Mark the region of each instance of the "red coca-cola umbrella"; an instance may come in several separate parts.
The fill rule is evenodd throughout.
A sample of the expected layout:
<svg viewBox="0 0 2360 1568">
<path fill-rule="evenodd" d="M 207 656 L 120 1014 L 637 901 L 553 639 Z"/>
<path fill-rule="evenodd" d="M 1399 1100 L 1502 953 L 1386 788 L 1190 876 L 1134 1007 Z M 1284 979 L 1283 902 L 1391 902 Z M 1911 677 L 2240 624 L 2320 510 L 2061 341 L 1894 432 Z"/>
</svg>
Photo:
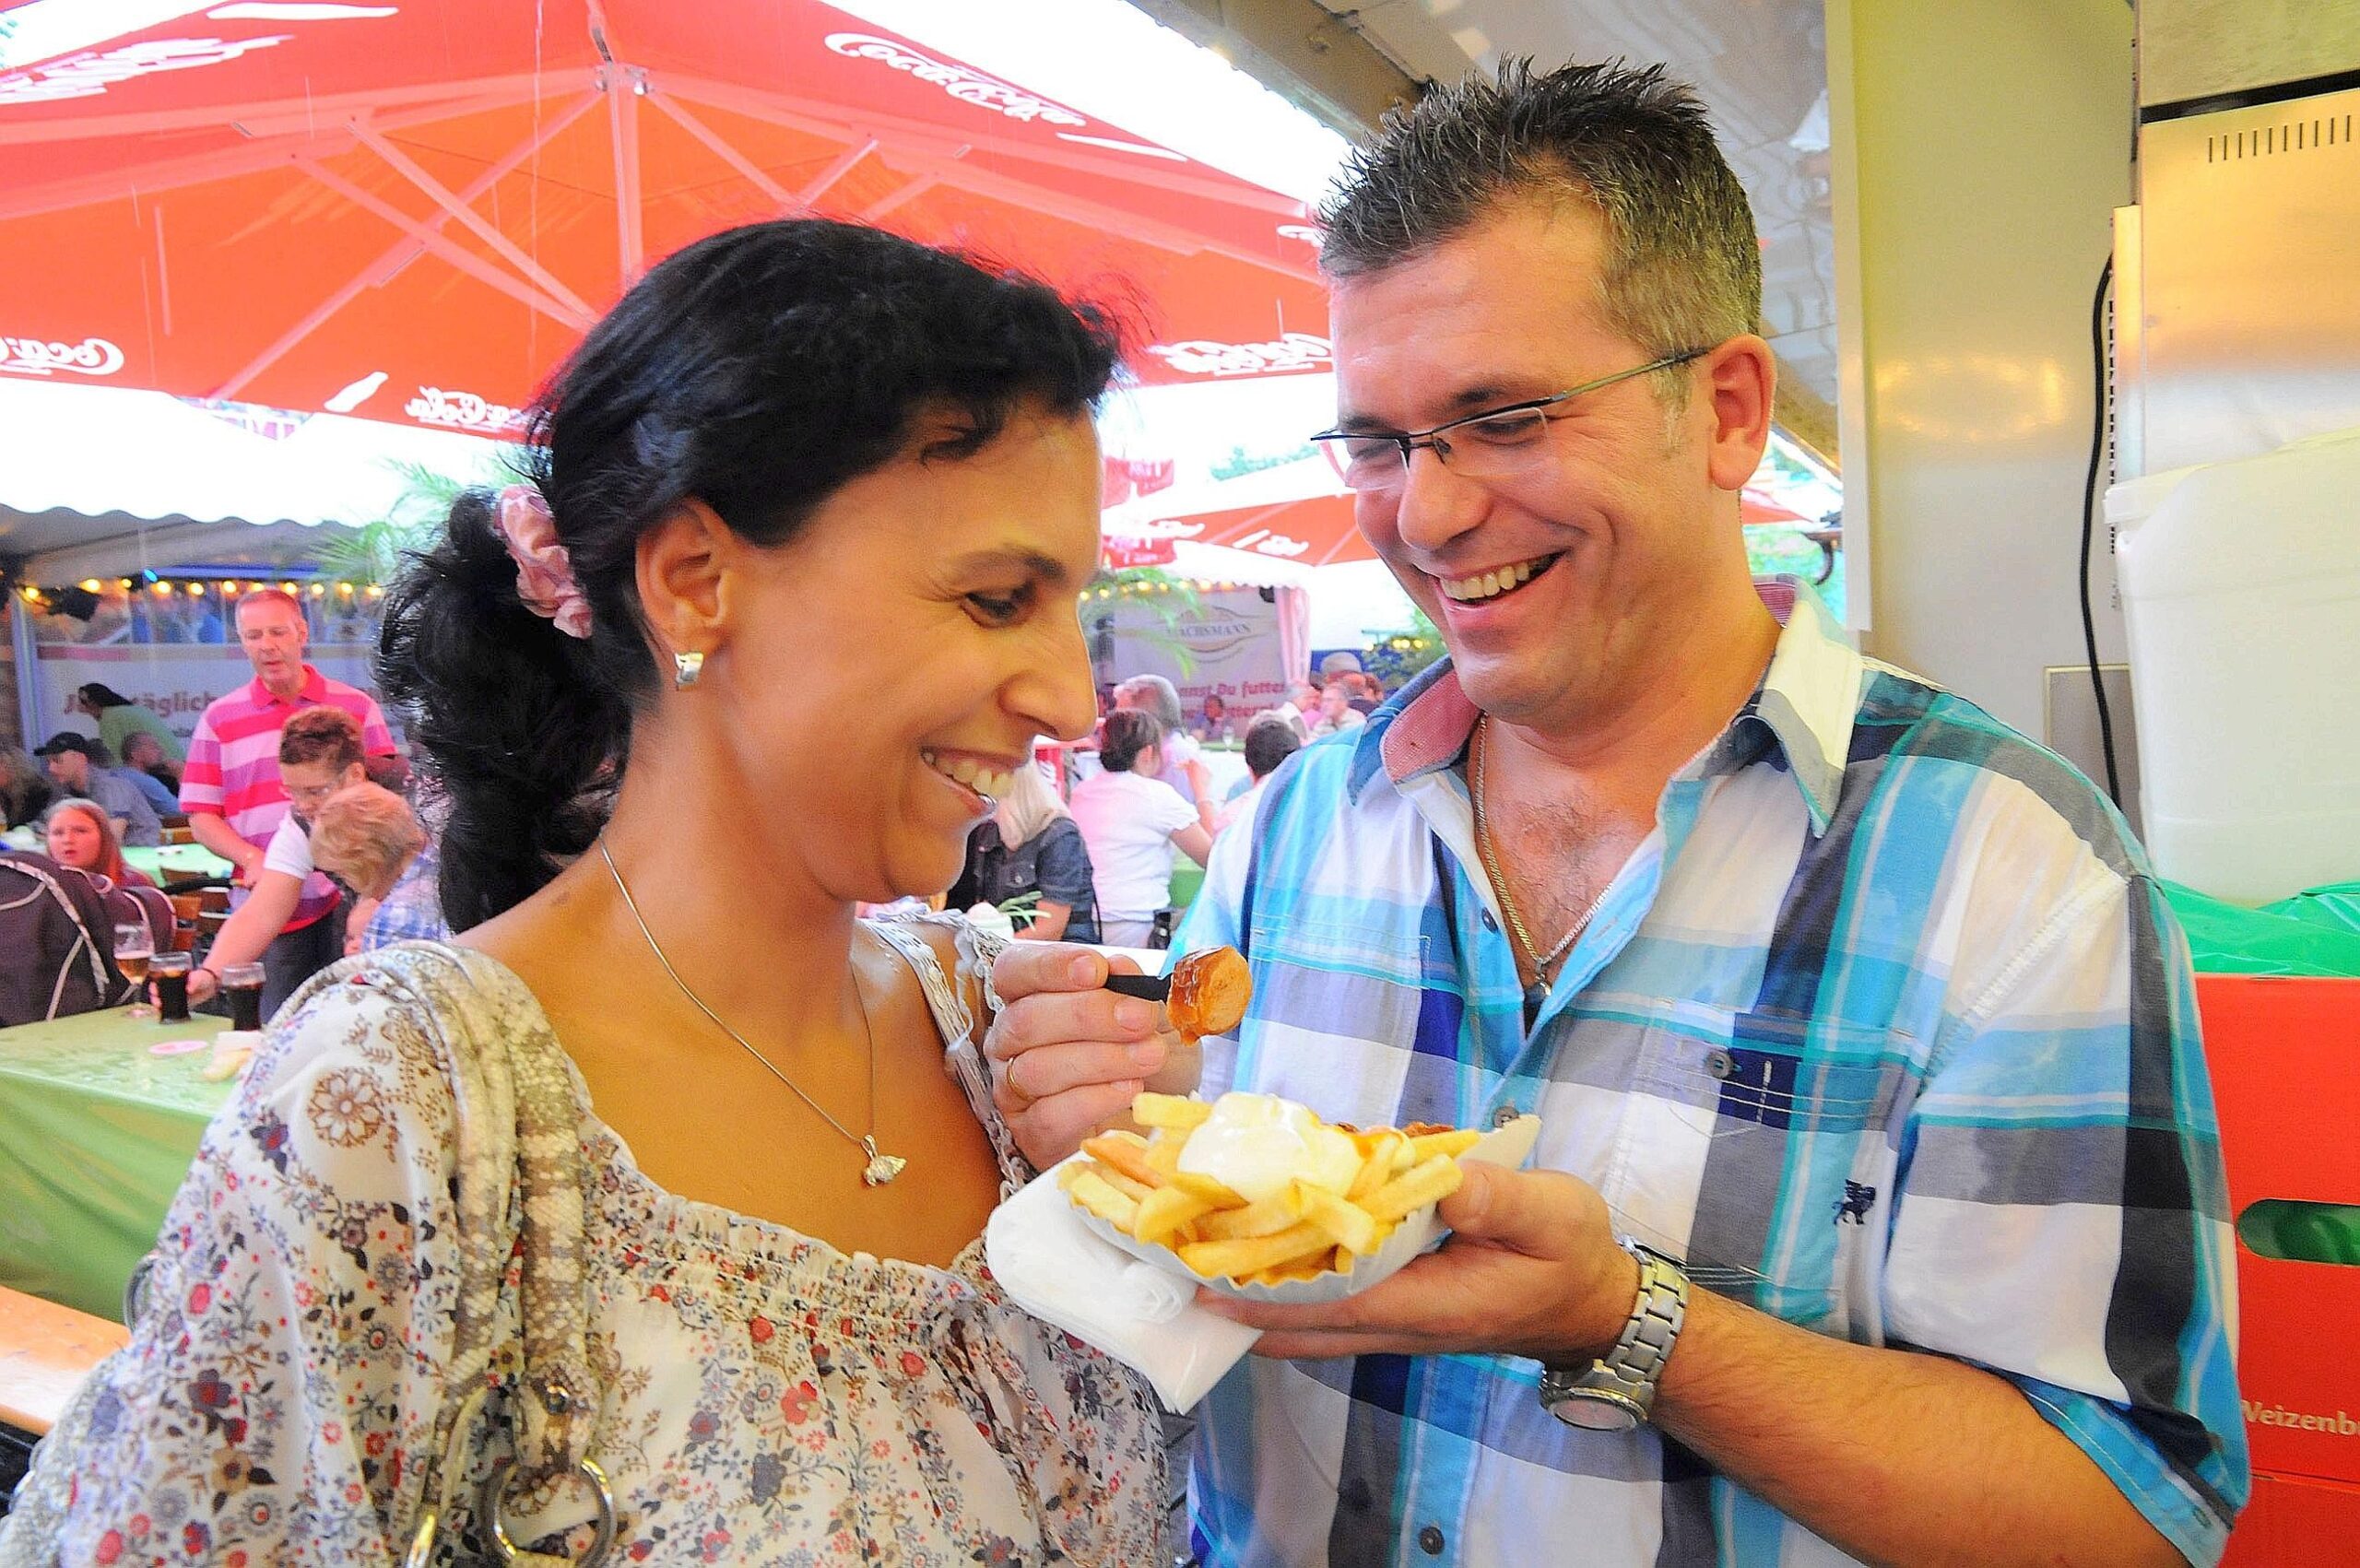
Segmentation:
<svg viewBox="0 0 2360 1568">
<path fill-rule="evenodd" d="M 815 0 L 380 0 L 373 4 L 182 3 L 84 9 L 148 21 L 140 30 L 96 40 L 61 30 L 55 1 L 0 48 L 0 373 L 127 386 L 498 434 L 590 323 L 654 260 L 716 229 L 806 211 L 854 218 L 976 251 L 1127 308 L 1140 324 L 1137 371 L 1149 383 L 1235 380 L 1326 370 L 1326 316 L 1303 206 Z"/>
<path fill-rule="evenodd" d="M 1108 514 L 1106 556 L 1109 565 L 1139 564 L 1160 545 L 1167 561 L 1172 542 L 1185 541 L 1223 547 L 1308 566 L 1372 560 L 1375 554 L 1355 526 L 1351 496 L 1338 493 L 1270 500 L 1267 503 L 1212 511 L 1161 514 L 1138 503 Z M 1782 524 L 1809 525 L 1813 520 L 1777 500 L 1766 489 L 1749 485 L 1741 496 L 1741 522 L 1748 526 Z"/>
</svg>

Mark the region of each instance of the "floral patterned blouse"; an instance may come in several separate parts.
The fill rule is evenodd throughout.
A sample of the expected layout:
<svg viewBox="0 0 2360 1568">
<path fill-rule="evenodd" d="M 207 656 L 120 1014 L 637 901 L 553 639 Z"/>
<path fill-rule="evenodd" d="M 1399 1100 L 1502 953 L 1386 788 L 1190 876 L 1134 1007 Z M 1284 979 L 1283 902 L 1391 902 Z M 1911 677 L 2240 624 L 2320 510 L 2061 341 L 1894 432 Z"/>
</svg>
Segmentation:
<svg viewBox="0 0 2360 1568">
<path fill-rule="evenodd" d="M 637 1169 L 619 1138 L 592 1117 L 579 1076 L 589 1349 L 601 1402 L 589 1451 L 610 1480 L 620 1528 L 609 1562 L 1145 1565 L 1154 1558 L 1165 1493 L 1156 1405 L 1135 1374 L 1015 1309 L 984 1269 L 980 1239 L 945 1269 L 839 1252 L 818 1239 L 662 1191 Z M 45 1499 L 62 1563 L 387 1564 L 402 1559 L 435 1416 L 446 1399 L 455 1287 L 451 1091 L 427 1024 L 371 983 L 398 947 L 331 971 L 273 1031 L 237 1096 L 213 1122 L 160 1236 L 157 1267 L 129 1345 L 95 1370 L 73 1416 L 38 1453 L 25 1497 Z M 985 1096 L 962 1013 L 921 940 L 878 926 L 921 972 L 939 1029 L 1011 1183 L 1027 1173 Z M 591 1540 L 588 1492 L 563 1482 L 510 1501 L 510 1537 L 576 1552 Z M 549 1024 L 520 981 L 478 953 L 466 956 L 496 981 L 472 990 L 473 1028 L 547 1032 Z M 6 1533 L 31 1511 L 0 1525 L 0 1561 L 44 1561 Z M 513 1291 L 503 1291 L 495 1344 L 515 1338 Z"/>
</svg>

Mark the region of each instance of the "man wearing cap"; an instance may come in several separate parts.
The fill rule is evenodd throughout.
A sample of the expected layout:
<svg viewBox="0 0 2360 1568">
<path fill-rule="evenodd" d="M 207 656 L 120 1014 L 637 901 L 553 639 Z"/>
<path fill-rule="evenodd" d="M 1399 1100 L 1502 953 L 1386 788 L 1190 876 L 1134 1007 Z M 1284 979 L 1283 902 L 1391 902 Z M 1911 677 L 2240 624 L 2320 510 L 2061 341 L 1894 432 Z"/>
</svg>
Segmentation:
<svg viewBox="0 0 2360 1568">
<path fill-rule="evenodd" d="M 293 713 L 325 703 L 348 712 L 361 726 L 363 752 L 372 760 L 396 756 L 391 732 L 376 701 L 364 691 L 325 677 L 304 660 L 309 629 L 299 600 L 278 590 L 260 590 L 240 599 L 235 614 L 240 641 L 255 673 L 252 681 L 209 704 L 190 740 L 180 799 L 194 835 L 205 847 L 238 867 L 239 881 L 250 887 L 263 871 L 266 847 L 289 809 L 277 764 L 280 731 Z M 339 900 L 334 884 L 316 871 L 305 881 L 296 911 L 263 955 L 266 974 L 263 1003 L 266 1019 L 305 980 L 341 954 L 341 935 L 331 918 Z"/>
<path fill-rule="evenodd" d="M 68 795 L 93 799 L 118 821 L 125 846 L 156 846 L 162 841 L 159 816 L 127 771 L 110 766 L 102 742 L 68 731 L 57 734 L 38 750 L 53 780 Z"/>
</svg>

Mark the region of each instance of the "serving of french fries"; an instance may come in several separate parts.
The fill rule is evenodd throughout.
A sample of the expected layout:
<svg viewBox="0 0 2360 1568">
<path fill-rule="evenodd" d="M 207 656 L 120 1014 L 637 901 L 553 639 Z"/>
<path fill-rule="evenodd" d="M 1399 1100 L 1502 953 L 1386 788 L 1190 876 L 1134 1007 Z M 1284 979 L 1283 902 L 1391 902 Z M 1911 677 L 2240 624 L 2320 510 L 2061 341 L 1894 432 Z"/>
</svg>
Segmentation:
<svg viewBox="0 0 2360 1568">
<path fill-rule="evenodd" d="M 1201 1101 L 1145 1091 L 1133 1101 L 1132 1120 L 1147 1132 L 1113 1131 L 1084 1142 L 1083 1155 L 1057 1169 L 1056 1183 L 1075 1207 L 1135 1242 L 1165 1249 L 1197 1277 L 1214 1285 L 1276 1285 L 1351 1271 L 1381 1248 L 1404 1220 L 1456 1191 L 1464 1177 L 1457 1161 L 1483 1136 L 1477 1131 L 1415 1125 L 1401 1129 L 1336 1126 L 1358 1152 L 1358 1166 L 1339 1192 L 1329 1172 L 1324 1180 L 1294 1178 L 1254 1200 L 1204 1173 L 1181 1169 L 1190 1137 L 1212 1117 L 1214 1106 Z"/>
</svg>

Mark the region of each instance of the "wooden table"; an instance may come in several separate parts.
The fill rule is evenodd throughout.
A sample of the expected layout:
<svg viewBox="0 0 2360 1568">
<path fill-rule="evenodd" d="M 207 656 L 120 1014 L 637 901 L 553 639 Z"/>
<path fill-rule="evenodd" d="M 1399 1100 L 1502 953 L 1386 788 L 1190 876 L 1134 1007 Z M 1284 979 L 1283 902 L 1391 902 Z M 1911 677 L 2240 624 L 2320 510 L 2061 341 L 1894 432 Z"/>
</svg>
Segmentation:
<svg viewBox="0 0 2360 1568">
<path fill-rule="evenodd" d="M 205 1081 L 209 1051 L 159 1057 L 148 1048 L 162 1041 L 213 1038 L 229 1020 L 199 1014 L 184 1024 L 131 1020 L 118 1008 L 0 1031 L 0 1284 L 112 1320 L 133 1267 L 150 1247 L 211 1116 L 232 1096 L 236 1080 Z"/>
<path fill-rule="evenodd" d="M 94 1365 L 127 1342 L 127 1331 L 121 1325 L 0 1287 L 0 1423 L 36 1436 L 48 1432 L 71 1395 Z"/>
</svg>

